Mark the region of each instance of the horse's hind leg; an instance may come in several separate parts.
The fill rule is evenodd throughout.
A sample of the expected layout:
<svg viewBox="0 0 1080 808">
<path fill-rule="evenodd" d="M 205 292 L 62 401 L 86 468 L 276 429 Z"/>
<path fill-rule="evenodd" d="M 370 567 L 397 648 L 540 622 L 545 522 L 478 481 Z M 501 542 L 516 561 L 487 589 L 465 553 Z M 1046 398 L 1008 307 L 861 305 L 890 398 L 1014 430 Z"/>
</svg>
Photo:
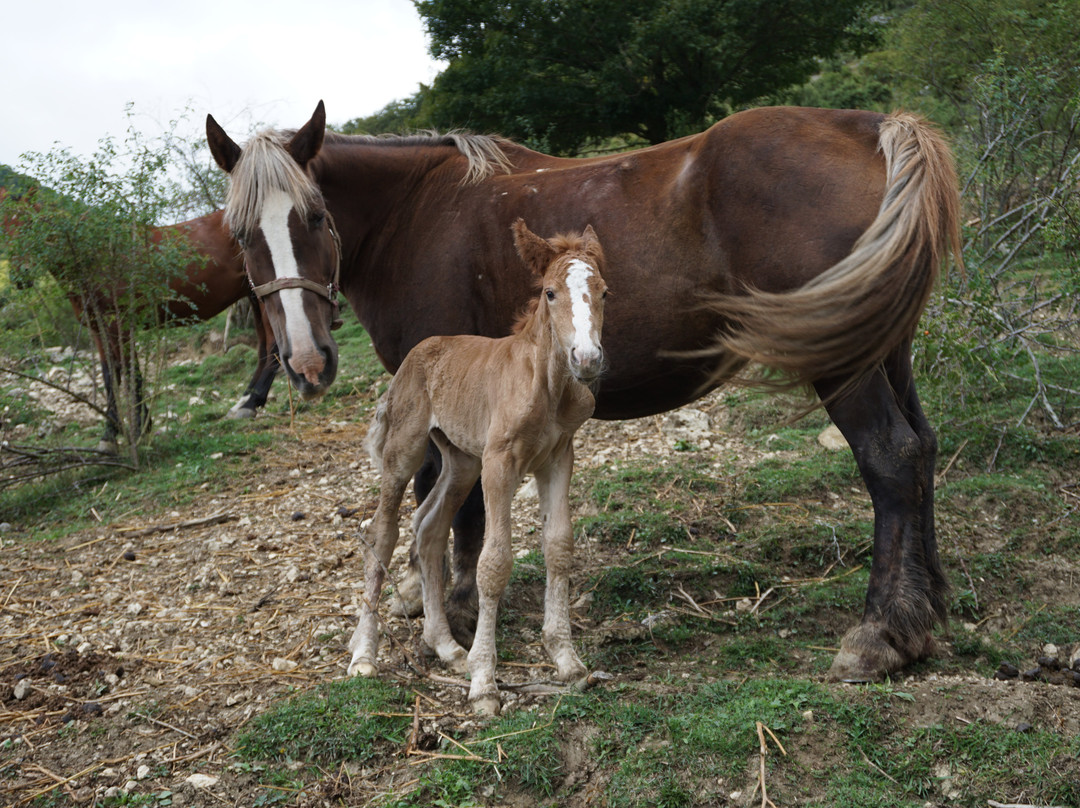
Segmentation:
<svg viewBox="0 0 1080 808">
<path fill-rule="evenodd" d="M 826 405 L 831 418 L 848 440 L 871 497 L 875 513 L 873 558 L 863 617 L 860 624 L 846 634 L 830 671 L 830 679 L 848 681 L 876 680 L 930 654 L 934 647 L 931 631 L 935 623 L 945 621 L 948 584 L 940 565 L 935 537 L 933 508 L 936 438 L 921 409 L 911 376 L 910 345 L 904 344 L 886 360 L 884 371 L 870 374 L 849 393 Z M 819 383 L 818 392 L 827 402 L 832 386 Z"/>
<path fill-rule="evenodd" d="M 379 503 L 369 530 L 370 542 L 365 543 L 365 589 L 358 615 L 358 624 L 349 643 L 352 656 L 348 669 L 350 675 L 371 676 L 375 674 L 379 634 L 377 609 L 388 564 L 398 539 L 398 511 L 410 477 L 423 460 L 423 442 L 414 451 L 395 443 L 395 436 L 391 435 L 383 449 L 383 464 Z"/>
<path fill-rule="evenodd" d="M 453 638 L 444 607 L 444 575 L 446 548 L 453 515 L 468 495 L 480 473 L 480 463 L 477 459 L 464 454 L 443 439 L 438 441 L 442 459 L 442 469 L 437 483 L 418 510 L 414 519 L 416 546 L 421 568 L 424 615 L 423 639 L 454 672 L 463 673 L 467 671 L 467 651 Z"/>
<path fill-rule="evenodd" d="M 542 635 L 544 645 L 556 667 L 556 679 L 565 682 L 576 682 L 585 678 L 588 671 L 572 647 L 569 611 L 569 576 L 573 558 L 573 532 L 568 500 L 573 461 L 572 445 L 567 451 L 546 468 L 536 471 L 541 516 L 543 551 L 547 574 Z"/>
</svg>

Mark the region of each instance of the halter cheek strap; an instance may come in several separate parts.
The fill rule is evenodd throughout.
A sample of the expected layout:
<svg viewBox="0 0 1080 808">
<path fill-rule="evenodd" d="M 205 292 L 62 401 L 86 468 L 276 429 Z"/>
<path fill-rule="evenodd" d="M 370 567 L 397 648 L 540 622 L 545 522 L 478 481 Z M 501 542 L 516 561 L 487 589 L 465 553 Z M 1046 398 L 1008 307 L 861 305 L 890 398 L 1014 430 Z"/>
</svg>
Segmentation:
<svg viewBox="0 0 1080 808">
<path fill-rule="evenodd" d="M 290 288 L 308 289 L 330 302 L 334 316 L 330 328 L 334 331 L 344 325 L 340 316 L 337 298 L 342 250 L 340 239 L 329 212 L 326 213 L 335 249 L 335 261 L 332 281 L 324 285 L 308 279 L 299 277 L 289 277 L 279 278 L 257 286 L 253 283 L 245 261 L 245 269 L 252 292 L 260 300 L 283 289 Z"/>
</svg>

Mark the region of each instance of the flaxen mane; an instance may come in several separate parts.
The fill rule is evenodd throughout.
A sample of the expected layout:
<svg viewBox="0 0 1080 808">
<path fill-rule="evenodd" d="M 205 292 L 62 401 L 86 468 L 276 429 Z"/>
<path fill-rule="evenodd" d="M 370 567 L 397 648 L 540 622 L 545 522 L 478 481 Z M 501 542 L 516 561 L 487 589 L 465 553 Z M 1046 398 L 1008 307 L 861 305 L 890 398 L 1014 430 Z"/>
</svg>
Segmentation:
<svg viewBox="0 0 1080 808">
<path fill-rule="evenodd" d="M 266 129 L 252 137 L 245 146 L 241 156 L 230 176 L 231 180 L 226 199 L 226 222 L 236 237 L 242 239 L 257 227 L 264 203 L 271 192 L 283 191 L 292 199 L 298 214 L 305 218 L 321 197 L 319 188 L 307 173 L 300 167 L 286 148 L 292 133 Z"/>
<path fill-rule="evenodd" d="M 462 184 L 476 184 L 500 171 L 509 173 L 511 165 L 503 149 L 503 144 L 511 142 L 497 136 L 458 132 L 440 133 L 432 131 L 427 133 L 408 135 L 343 135 L 327 132 L 325 136 L 325 144 L 343 144 L 361 142 L 393 147 L 428 146 L 449 146 L 455 148 L 466 158 L 468 166 Z"/>
</svg>

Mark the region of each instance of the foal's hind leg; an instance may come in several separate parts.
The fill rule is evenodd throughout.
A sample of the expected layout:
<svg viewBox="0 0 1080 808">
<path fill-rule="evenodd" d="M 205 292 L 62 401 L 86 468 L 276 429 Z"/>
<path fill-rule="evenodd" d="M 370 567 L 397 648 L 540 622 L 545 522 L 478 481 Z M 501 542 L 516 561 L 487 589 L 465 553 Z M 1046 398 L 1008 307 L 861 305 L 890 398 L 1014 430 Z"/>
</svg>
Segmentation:
<svg viewBox="0 0 1080 808">
<path fill-rule="evenodd" d="M 480 461 L 461 452 L 444 440 L 437 440 L 442 454 L 442 469 L 438 480 L 414 518 L 417 551 L 421 569 L 423 586 L 424 625 L 423 636 L 425 643 L 434 650 L 441 660 L 457 673 L 464 673 L 467 669 L 467 651 L 453 638 L 444 607 L 444 564 L 451 521 L 455 512 L 472 488 L 480 473 Z"/>
<path fill-rule="evenodd" d="M 875 513 L 873 560 L 862 622 L 846 634 L 830 671 L 830 679 L 849 681 L 876 680 L 928 655 L 933 649 L 932 629 L 935 622 L 945 622 L 948 584 L 940 565 L 934 532 L 933 495 L 936 439 L 919 404 L 911 376 L 909 345 L 904 345 L 888 358 L 883 372 L 870 373 L 852 392 L 827 405 L 830 416 L 849 442 L 873 502 Z M 817 391 L 827 400 L 831 385 L 820 384 Z"/>
<path fill-rule="evenodd" d="M 352 656 L 348 669 L 350 675 L 373 676 L 377 671 L 376 664 L 379 635 L 377 610 L 386 571 L 399 536 L 398 525 L 398 511 L 410 477 L 422 461 L 422 446 L 411 452 L 396 445 L 392 434 L 383 450 L 383 465 L 379 504 L 369 530 L 370 542 L 365 544 L 365 589 L 358 615 L 358 624 L 349 643 Z"/>
</svg>

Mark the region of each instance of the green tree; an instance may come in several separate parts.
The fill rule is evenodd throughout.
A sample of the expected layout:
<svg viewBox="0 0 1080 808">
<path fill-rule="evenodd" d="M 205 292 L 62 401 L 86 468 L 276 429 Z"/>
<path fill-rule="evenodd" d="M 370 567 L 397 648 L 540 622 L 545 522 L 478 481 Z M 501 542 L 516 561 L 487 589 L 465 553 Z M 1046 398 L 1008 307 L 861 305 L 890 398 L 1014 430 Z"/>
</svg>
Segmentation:
<svg viewBox="0 0 1080 808">
<path fill-rule="evenodd" d="M 161 347 L 160 311 L 170 295 L 169 281 L 182 271 L 192 257 L 192 247 L 185 241 L 153 230 L 176 202 L 163 189 L 169 187 L 167 153 L 158 143 L 147 143 L 132 130 L 121 149 L 110 137 L 100 141 L 96 153 L 86 160 L 65 149 L 24 156 L 23 173 L 33 176 L 43 186 L 0 198 L 0 219 L 5 223 L 1 249 L 9 261 L 11 276 L 22 280 L 25 293 L 39 297 L 42 304 L 28 307 L 34 317 L 73 318 L 70 306 L 56 307 L 47 297 L 55 287 L 82 311 L 83 322 L 94 334 L 118 333 L 120 353 L 117 357 L 106 351 L 104 372 L 114 381 L 119 411 L 107 414 L 126 441 L 130 466 L 138 466 L 138 447 L 146 437 L 149 420 L 143 416 L 154 374 L 143 376 L 137 356 L 141 346 L 144 357 Z M 0 368 L 12 375 L 37 378 L 43 368 L 35 350 L 45 346 L 23 345 L 21 355 L 11 357 L 18 365 Z M 66 329 L 42 325 L 37 333 L 63 333 Z"/>
<path fill-rule="evenodd" d="M 859 53 L 875 40 L 878 26 L 863 14 L 864 0 L 508 0 L 416 0 L 430 36 L 432 54 L 449 62 L 422 100 L 422 117 L 433 125 L 494 131 L 563 153 L 573 152 L 588 140 L 627 134 L 655 143 L 700 130 L 740 106 L 806 80 L 819 66 L 818 59 L 843 50 Z"/>
<path fill-rule="evenodd" d="M 392 101 L 379 111 L 369 116 L 351 119 L 337 129 L 344 134 L 377 134 L 400 133 L 425 127 L 427 125 L 421 117 L 422 98 L 429 89 L 421 85 L 420 90 L 409 98 Z"/>
</svg>

